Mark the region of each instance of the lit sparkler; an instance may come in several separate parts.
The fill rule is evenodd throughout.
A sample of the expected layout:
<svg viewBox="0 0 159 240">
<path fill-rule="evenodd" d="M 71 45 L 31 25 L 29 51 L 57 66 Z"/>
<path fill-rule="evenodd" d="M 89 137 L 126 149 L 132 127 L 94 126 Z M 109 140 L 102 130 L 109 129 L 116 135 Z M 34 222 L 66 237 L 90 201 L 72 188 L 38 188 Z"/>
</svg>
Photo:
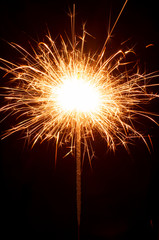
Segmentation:
<svg viewBox="0 0 159 240">
<path fill-rule="evenodd" d="M 112 32 L 110 32 L 102 50 L 98 55 L 84 53 L 84 45 L 86 32 L 83 26 L 83 34 L 80 47 L 76 40 L 75 31 L 75 7 L 72 17 L 72 40 L 68 45 L 61 36 L 61 48 L 58 49 L 56 43 L 48 36 L 48 44 L 42 41 L 38 45 L 37 50 L 33 49 L 33 54 L 29 53 L 19 45 L 13 44 L 23 56 L 22 64 L 15 64 L 3 59 L 4 67 L 0 67 L 8 74 L 12 75 L 11 83 L 13 83 L 14 87 L 5 87 L 5 93 L 1 95 L 9 102 L 0 109 L 0 111 L 5 111 L 11 114 L 18 114 L 18 123 L 4 134 L 4 138 L 18 131 L 26 130 L 26 137 L 33 140 L 33 145 L 38 141 L 49 140 L 55 138 L 58 145 L 64 142 L 70 142 L 70 151 L 76 155 L 77 177 L 76 181 L 77 185 L 77 214 L 78 228 L 80 225 L 81 203 L 81 142 L 84 144 L 83 155 L 87 154 L 91 162 L 91 146 L 90 139 L 94 140 L 93 130 L 97 130 L 106 141 L 109 148 L 115 149 L 117 141 L 123 144 L 127 149 L 127 143 L 132 139 L 139 137 L 146 143 L 144 136 L 134 128 L 133 121 L 136 116 L 141 116 L 154 121 L 152 117 L 153 113 L 144 112 L 139 106 L 147 103 L 152 99 L 158 97 L 158 94 L 148 92 L 149 87 L 155 86 L 155 85 L 145 83 L 157 75 L 153 74 L 140 74 L 138 70 L 132 73 L 126 69 L 128 62 L 126 62 L 126 56 L 132 51 L 130 50 L 125 52 L 120 50 L 105 60 L 105 47 Z M 120 65 L 125 65 L 125 71 L 120 71 Z M 117 19 L 117 21 L 123 9 L 123 7 Z"/>
</svg>

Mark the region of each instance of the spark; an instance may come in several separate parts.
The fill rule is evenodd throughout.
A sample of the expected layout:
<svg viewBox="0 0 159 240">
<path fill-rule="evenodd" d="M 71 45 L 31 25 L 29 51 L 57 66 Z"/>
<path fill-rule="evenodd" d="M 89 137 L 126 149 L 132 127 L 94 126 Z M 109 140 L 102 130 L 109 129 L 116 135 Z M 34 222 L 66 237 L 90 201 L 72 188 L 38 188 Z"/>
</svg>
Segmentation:
<svg viewBox="0 0 159 240">
<path fill-rule="evenodd" d="M 46 42 L 39 42 L 36 49 L 33 49 L 33 53 L 30 53 L 20 46 L 14 43 L 10 44 L 22 54 L 21 64 L 16 64 L 0 58 L 4 65 L 2 68 L 8 75 L 12 76 L 9 87 L 4 87 L 4 93 L 1 94 L 7 102 L 4 106 L 0 108 L 0 112 L 8 112 L 8 116 L 13 115 L 18 115 L 18 123 L 4 133 L 4 138 L 18 131 L 26 131 L 26 139 L 32 139 L 33 146 L 37 141 L 41 141 L 55 139 L 58 146 L 63 143 L 70 142 L 70 152 L 76 154 L 77 170 L 77 210 L 78 226 L 80 225 L 81 193 L 81 142 L 84 146 L 83 153 L 83 158 L 87 153 L 90 163 L 93 152 L 90 139 L 94 140 L 94 132 L 97 131 L 106 141 L 108 148 L 115 150 L 117 144 L 123 144 L 126 149 L 129 142 L 138 137 L 142 139 L 147 145 L 145 138 L 134 126 L 135 119 L 138 117 L 144 117 L 156 123 L 153 117 L 155 114 L 143 110 L 143 106 L 159 95 L 148 90 L 159 84 L 150 84 L 150 79 L 157 77 L 157 73 L 141 74 L 138 66 L 131 69 L 127 66 L 131 65 L 126 59 L 129 54 L 133 52 L 133 48 L 127 51 L 119 50 L 109 57 L 105 58 L 106 45 L 127 1 L 125 3 L 99 54 L 90 53 L 84 53 L 84 44 L 87 33 L 84 24 L 83 29 L 83 35 L 81 38 L 81 44 L 76 40 L 75 29 L 75 20 L 72 16 L 72 41 L 68 39 L 68 44 L 61 36 L 61 47 L 58 48 L 56 43 L 48 34 Z M 75 14 L 75 5 L 74 7 L 74 16 Z"/>
<path fill-rule="evenodd" d="M 158 97 L 157 93 L 148 92 L 148 88 L 152 87 L 154 84 L 147 84 L 151 78 L 157 77 L 154 73 L 146 74 L 140 74 L 138 68 L 136 73 L 130 74 L 131 70 L 120 71 L 120 67 L 124 65 L 126 66 L 130 63 L 124 61 L 131 50 L 124 52 L 120 50 L 106 59 L 102 58 L 99 65 L 98 61 L 99 56 L 81 53 L 78 48 L 74 50 L 68 48 L 63 39 L 61 41 L 61 48 L 59 51 L 55 43 L 49 35 L 47 38 L 49 43 L 40 42 L 36 51 L 35 48 L 33 56 L 20 46 L 16 44 L 11 44 L 19 50 L 24 58 L 21 60 L 25 63 L 17 65 L 6 60 L 1 59 L 5 65 L 2 69 L 12 76 L 11 83 L 14 87 L 4 87 L 5 91 L 2 95 L 7 100 L 7 104 L 2 107 L 0 111 L 6 111 L 10 114 L 18 114 L 18 124 L 5 132 L 4 137 L 21 130 L 27 130 L 27 136 L 31 137 L 34 145 L 38 140 L 42 141 L 56 138 L 60 142 L 71 142 L 71 152 L 75 143 L 75 132 L 77 122 L 80 124 L 81 136 L 85 145 L 85 149 L 88 149 L 89 141 L 89 136 L 94 140 L 93 129 L 99 132 L 101 136 L 105 138 L 108 146 L 114 150 L 117 142 L 121 143 L 127 148 L 127 142 L 136 137 L 140 137 L 145 141 L 143 136 L 134 128 L 133 121 L 137 116 L 143 116 L 152 120 L 153 113 L 144 112 L 140 107 L 147 103 L 154 98 Z"/>
</svg>

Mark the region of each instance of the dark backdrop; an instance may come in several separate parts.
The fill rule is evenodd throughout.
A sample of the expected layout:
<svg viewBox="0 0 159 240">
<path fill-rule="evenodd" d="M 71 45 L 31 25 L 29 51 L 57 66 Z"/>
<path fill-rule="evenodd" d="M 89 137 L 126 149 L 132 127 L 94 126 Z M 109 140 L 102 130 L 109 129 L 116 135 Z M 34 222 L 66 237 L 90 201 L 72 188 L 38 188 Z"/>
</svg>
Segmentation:
<svg viewBox="0 0 159 240">
<path fill-rule="evenodd" d="M 157 239 L 158 225 L 158 183 L 159 127 L 148 121 L 143 129 L 145 136 L 150 135 L 152 140 L 151 153 L 149 153 L 144 143 L 140 140 L 136 140 L 134 144 L 129 146 L 129 154 L 122 146 L 118 146 L 115 153 L 108 150 L 104 141 L 98 135 L 93 145 L 96 157 L 92 161 L 92 169 L 86 159 L 83 165 L 82 176 L 82 205 L 81 228 L 81 239 L 91 240 L 96 239 L 118 240 Z M 75 160 L 71 155 L 63 158 L 68 149 L 64 146 L 59 149 L 56 167 L 54 160 L 54 141 L 37 144 L 32 150 L 19 132 L 0 142 L 1 150 L 0 168 L 1 197 L 0 210 L 1 214 L 0 235 L 19 239 L 44 237 L 42 239 L 76 239 L 77 234 L 76 219 Z M 70 20 L 68 16 L 69 8 L 72 9 L 73 1 L 51 1 L 47 0 L 43 1 L 32 0 L 14 1 L 7 0 L 1 1 L 0 10 L 0 57 L 13 61 L 18 61 L 20 55 L 6 43 L 15 42 L 30 50 L 29 42 L 36 45 L 35 41 L 45 40 L 45 36 L 49 31 L 53 39 L 58 38 L 59 34 L 65 35 L 66 31 L 70 37 Z M 142 71 L 152 72 L 159 69 L 158 59 L 159 43 L 158 3 L 154 0 L 146 1 L 129 0 L 127 5 L 116 27 L 108 44 L 108 55 L 121 48 L 121 43 L 127 39 L 127 48 L 135 47 L 136 58 L 139 62 Z M 76 1 L 76 32 L 79 36 L 82 32 L 82 24 L 86 22 L 86 30 L 96 38 L 87 37 L 85 51 L 101 49 L 107 35 L 110 12 L 111 12 L 111 27 L 125 1 L 106 0 L 89 1 Z M 13 125 L 15 119 L 9 118 L 1 124 L 1 132 Z M 150 111 L 158 112 L 158 101 L 154 101 L 148 107 Z M 2 78 L 4 72 L 1 72 L 1 86 L 8 80 Z M 153 46 L 146 48 L 147 44 L 153 44 Z M 1 106 L 4 101 L 1 97 Z M 157 77 L 154 81 L 158 82 Z"/>
</svg>

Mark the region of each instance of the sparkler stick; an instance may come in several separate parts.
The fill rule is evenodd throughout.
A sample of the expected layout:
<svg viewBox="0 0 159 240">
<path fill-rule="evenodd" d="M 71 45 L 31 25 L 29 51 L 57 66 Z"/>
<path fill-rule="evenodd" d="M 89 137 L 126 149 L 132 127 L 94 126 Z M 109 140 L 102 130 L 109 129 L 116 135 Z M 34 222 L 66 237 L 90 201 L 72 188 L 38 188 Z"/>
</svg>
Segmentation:
<svg viewBox="0 0 159 240">
<path fill-rule="evenodd" d="M 81 134 L 80 121 L 78 118 L 78 113 L 77 115 L 77 119 L 78 119 L 76 123 L 76 194 L 77 212 L 77 216 L 78 234 L 78 239 L 80 239 L 80 227 L 81 209 Z M 71 23 L 72 29 L 72 36 L 73 52 L 73 57 L 75 62 L 75 59 L 75 24 L 75 4 L 73 4 L 73 14 Z"/>
<path fill-rule="evenodd" d="M 77 122 L 76 129 L 76 191 L 77 207 L 77 216 L 78 232 L 78 237 L 79 239 L 80 230 L 80 226 L 81 210 L 81 135 L 80 122 Z"/>
</svg>

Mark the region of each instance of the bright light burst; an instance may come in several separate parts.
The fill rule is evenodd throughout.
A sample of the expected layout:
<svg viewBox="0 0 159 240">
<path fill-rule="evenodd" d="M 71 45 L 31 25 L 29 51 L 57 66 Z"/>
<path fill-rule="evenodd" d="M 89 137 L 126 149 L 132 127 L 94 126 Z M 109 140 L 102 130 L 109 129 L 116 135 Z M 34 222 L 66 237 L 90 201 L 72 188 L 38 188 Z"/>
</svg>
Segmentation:
<svg viewBox="0 0 159 240">
<path fill-rule="evenodd" d="M 88 79 L 84 79 L 84 77 L 80 78 L 79 74 L 75 74 L 72 78 L 64 79 L 62 83 L 57 89 L 57 103 L 59 103 L 59 107 L 62 107 L 64 112 L 70 112 L 74 111 L 78 112 L 78 114 L 83 112 L 86 113 L 90 114 L 92 112 L 98 111 L 97 110 L 99 106 L 99 102 L 100 94 L 97 88 L 91 84 L 90 80 Z"/>
</svg>

